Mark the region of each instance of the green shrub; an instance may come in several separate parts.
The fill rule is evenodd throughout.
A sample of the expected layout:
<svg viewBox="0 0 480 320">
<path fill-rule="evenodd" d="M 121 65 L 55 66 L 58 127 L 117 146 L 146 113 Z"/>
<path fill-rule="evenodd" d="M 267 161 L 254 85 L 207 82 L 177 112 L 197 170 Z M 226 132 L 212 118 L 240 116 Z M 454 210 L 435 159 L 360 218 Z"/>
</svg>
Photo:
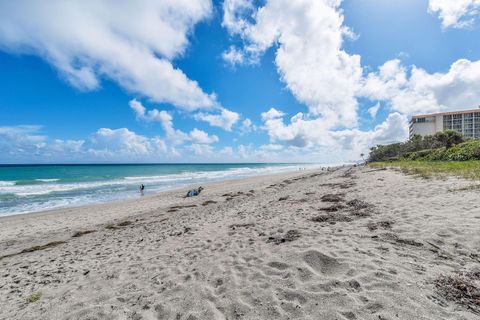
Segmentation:
<svg viewBox="0 0 480 320">
<path fill-rule="evenodd" d="M 26 302 L 29 303 L 33 303 L 37 301 L 41 298 L 41 292 L 36 292 L 32 294 L 26 298 Z"/>
<path fill-rule="evenodd" d="M 429 149 L 425 149 L 427 150 L 422 150 L 414 152 L 407 153 L 400 157 L 403 160 L 411 160 L 409 161 L 418 160 L 425 160 L 436 150 Z"/>
<path fill-rule="evenodd" d="M 429 155 L 424 158 L 423 160 L 435 161 L 446 160 L 445 157 L 446 148 L 442 147 L 443 148 L 439 148 L 432 150 Z"/>
<path fill-rule="evenodd" d="M 423 137 L 419 135 L 414 135 L 407 141 L 403 143 L 396 143 L 388 145 L 378 145 L 372 148 L 368 158 L 369 162 L 386 161 L 391 161 L 397 159 L 411 161 L 417 160 L 440 161 L 438 160 L 452 161 L 480 160 L 480 140 L 471 140 L 465 141 L 463 137 L 455 131 L 449 130 L 436 133 L 435 135 Z"/>
<path fill-rule="evenodd" d="M 480 140 L 471 140 L 466 142 L 465 142 L 452 147 L 445 152 L 445 160 L 456 161 L 476 160 L 480 160 Z"/>
</svg>

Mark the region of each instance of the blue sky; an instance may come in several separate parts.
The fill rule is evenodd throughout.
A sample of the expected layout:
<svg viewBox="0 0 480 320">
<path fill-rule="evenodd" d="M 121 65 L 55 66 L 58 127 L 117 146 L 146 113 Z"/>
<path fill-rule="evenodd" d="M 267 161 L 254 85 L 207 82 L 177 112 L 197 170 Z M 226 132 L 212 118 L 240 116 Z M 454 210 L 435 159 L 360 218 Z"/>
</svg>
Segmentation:
<svg viewBox="0 0 480 320">
<path fill-rule="evenodd" d="M 35 1 L 21 0 L 0 5 L 0 163 L 105 162 L 226 162 L 289 161 L 335 163 L 358 159 L 360 154 L 375 144 L 405 140 L 408 135 L 407 121 L 411 114 L 478 107 L 480 103 L 480 52 L 478 12 L 480 4 L 474 0 L 455 5 L 445 0 L 344 0 L 253 1 L 245 0 L 208 1 L 150 1 L 139 4 L 121 0 L 113 9 L 110 1 L 100 1 L 95 5 L 73 2 L 51 1 L 39 8 Z"/>
</svg>

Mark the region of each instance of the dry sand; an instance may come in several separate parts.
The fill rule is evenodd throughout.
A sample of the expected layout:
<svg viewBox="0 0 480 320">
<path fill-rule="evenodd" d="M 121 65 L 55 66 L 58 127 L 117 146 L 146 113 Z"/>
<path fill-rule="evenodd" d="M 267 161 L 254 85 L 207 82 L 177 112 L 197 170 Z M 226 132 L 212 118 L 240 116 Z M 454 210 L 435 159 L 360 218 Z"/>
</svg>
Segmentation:
<svg viewBox="0 0 480 320">
<path fill-rule="evenodd" d="M 480 262 L 480 210 L 477 189 L 467 187 L 474 183 L 460 179 L 428 180 L 404 175 L 396 171 L 365 168 L 344 168 L 331 172 L 298 172 L 209 185 L 199 197 L 183 199 L 184 189 L 136 200 L 4 218 L 0 219 L 0 287 L 0 319 L 325 319 L 480 319 L 474 302 L 455 303 L 450 291 L 442 291 L 442 286 L 460 272 L 472 281 L 459 287 L 475 288 Z"/>
</svg>

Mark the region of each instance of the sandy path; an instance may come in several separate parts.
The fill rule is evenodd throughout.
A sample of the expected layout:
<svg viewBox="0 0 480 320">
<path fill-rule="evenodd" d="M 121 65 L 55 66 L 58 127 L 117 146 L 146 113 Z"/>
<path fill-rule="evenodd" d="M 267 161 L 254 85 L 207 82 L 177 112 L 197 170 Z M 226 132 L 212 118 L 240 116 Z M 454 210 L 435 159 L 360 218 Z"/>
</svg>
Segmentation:
<svg viewBox="0 0 480 320">
<path fill-rule="evenodd" d="M 469 271 L 479 267 L 480 239 L 480 209 L 477 191 L 461 189 L 473 183 L 456 179 L 426 180 L 403 175 L 397 172 L 356 168 L 327 173 L 298 172 L 210 186 L 198 198 L 182 199 L 177 191 L 129 202 L 72 209 L 66 214 L 53 213 L 0 220 L 0 255 L 13 254 L 0 260 L 0 319 L 358 319 L 479 319 L 479 315 L 444 298 L 435 288 L 434 282 L 438 276 L 462 270 Z M 35 291 L 43 294 L 37 302 L 26 303 L 25 299 Z M 78 231 L 91 231 L 72 237 Z"/>
</svg>

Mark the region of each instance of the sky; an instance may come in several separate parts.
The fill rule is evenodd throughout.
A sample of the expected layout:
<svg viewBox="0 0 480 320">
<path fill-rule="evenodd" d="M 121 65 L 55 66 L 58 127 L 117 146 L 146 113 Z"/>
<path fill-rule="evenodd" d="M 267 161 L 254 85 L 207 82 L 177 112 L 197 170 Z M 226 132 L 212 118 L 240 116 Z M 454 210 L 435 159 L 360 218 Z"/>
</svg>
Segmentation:
<svg viewBox="0 0 480 320">
<path fill-rule="evenodd" d="M 61 1 L 16 0 L 0 2 L 0 163 L 253 162 L 295 162 L 344 163 L 360 159 L 373 145 L 408 140 L 408 119 L 414 114 L 477 108 L 480 100 L 480 0 L 229 0 Z"/>
</svg>

